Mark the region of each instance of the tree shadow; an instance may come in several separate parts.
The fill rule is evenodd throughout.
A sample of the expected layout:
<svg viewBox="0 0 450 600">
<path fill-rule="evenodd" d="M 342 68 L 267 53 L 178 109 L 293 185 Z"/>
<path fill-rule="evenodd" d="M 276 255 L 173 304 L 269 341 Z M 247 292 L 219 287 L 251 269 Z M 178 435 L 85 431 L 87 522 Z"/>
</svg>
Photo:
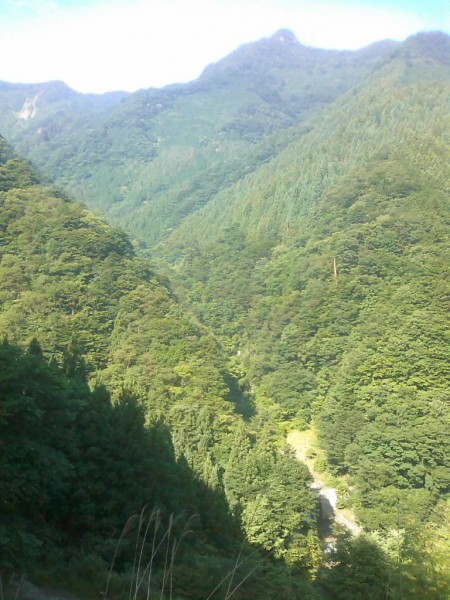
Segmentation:
<svg viewBox="0 0 450 600">
<path fill-rule="evenodd" d="M 243 390 L 234 376 L 228 372 L 224 372 L 224 381 L 230 391 L 226 397 L 226 399 L 234 404 L 236 412 L 243 417 L 245 421 L 250 421 L 256 414 L 256 407 L 252 396 L 247 390 Z"/>
</svg>

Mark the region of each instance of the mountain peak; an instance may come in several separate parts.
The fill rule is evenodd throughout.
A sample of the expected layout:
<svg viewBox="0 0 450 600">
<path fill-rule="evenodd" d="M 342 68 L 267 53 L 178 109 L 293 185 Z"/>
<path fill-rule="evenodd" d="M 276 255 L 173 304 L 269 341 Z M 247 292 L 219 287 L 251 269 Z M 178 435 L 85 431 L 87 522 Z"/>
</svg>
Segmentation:
<svg viewBox="0 0 450 600">
<path fill-rule="evenodd" d="M 410 37 L 402 44 L 401 51 L 410 57 L 415 56 L 419 56 L 426 59 L 449 66 L 450 64 L 450 36 L 440 31 L 427 31 L 420 32 Z"/>
<path fill-rule="evenodd" d="M 300 43 L 293 32 L 287 29 L 280 29 L 269 39 L 277 42 L 287 44 L 291 44 L 300 45 Z"/>
</svg>

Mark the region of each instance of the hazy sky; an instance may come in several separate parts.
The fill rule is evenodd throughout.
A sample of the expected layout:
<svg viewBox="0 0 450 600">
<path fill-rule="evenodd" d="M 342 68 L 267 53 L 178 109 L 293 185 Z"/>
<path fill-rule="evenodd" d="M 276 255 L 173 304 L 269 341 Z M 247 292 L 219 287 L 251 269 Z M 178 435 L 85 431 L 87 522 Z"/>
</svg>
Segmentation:
<svg viewBox="0 0 450 600">
<path fill-rule="evenodd" d="M 59 79 L 81 92 L 100 92 L 119 89 L 131 91 L 138 89 L 191 80 L 197 77 L 206 65 L 221 58 L 241 44 L 269 36 L 282 27 L 291 29 L 303 44 L 325 48 L 355 49 L 375 41 L 388 38 L 401 40 L 420 30 L 439 30 L 450 33 L 450 0 L 133 0 L 0 0 L 0 80 L 16 82 L 37 82 Z"/>
</svg>

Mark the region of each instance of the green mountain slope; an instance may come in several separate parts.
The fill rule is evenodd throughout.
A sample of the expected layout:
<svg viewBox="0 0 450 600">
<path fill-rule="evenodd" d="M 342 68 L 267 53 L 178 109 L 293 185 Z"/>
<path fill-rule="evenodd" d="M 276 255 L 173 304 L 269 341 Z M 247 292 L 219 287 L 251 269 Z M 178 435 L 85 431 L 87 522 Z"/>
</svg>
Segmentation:
<svg viewBox="0 0 450 600">
<path fill-rule="evenodd" d="M 313 420 L 333 471 L 348 474 L 354 503 L 366 528 L 392 528 L 428 519 L 450 491 L 447 431 L 449 371 L 448 280 L 449 216 L 450 98 L 449 37 L 437 34 L 424 34 L 407 41 L 364 83 L 328 108 L 310 131 L 238 185 L 219 194 L 207 206 L 184 221 L 159 250 L 162 261 L 170 260 L 181 294 L 200 320 L 218 333 L 240 357 L 258 406 L 274 405 L 276 420 L 287 420 L 305 427 Z"/>
<path fill-rule="evenodd" d="M 441 33 L 420 34 L 399 45 L 385 44 L 356 53 L 330 53 L 303 48 L 285 31 L 271 39 L 247 46 L 207 70 L 196 83 L 135 93 L 119 104 L 65 162 L 55 162 L 49 171 L 73 191 L 70 169 L 104 212 L 150 243 L 153 260 L 167 277 L 166 281 L 135 256 L 127 238 L 84 209 L 37 185 L 36 174 L 5 147 L 2 171 L 2 242 L 5 252 L 0 329 L 14 341 L 27 341 L 38 332 L 44 349 L 62 365 L 78 346 L 85 357 L 90 377 L 107 383 L 116 399 L 124 387 L 139 397 L 154 415 L 167 417 L 174 447 L 207 489 L 221 491 L 249 541 L 301 577 L 306 569 L 317 581 L 315 590 L 331 598 L 446 598 L 450 588 L 447 569 L 450 492 L 449 329 L 450 39 Z M 333 473 L 342 503 L 353 509 L 368 535 L 340 538 L 330 560 L 324 560 L 316 530 L 316 505 L 308 487 L 308 474 L 283 445 L 287 429 L 315 427 L 327 461 L 316 466 Z M 232 543 L 202 504 L 203 529 L 216 535 L 220 550 Z M 278 598 L 289 593 L 265 586 L 265 578 L 256 597 Z M 51 164 L 40 148 L 41 167 Z"/>
<path fill-rule="evenodd" d="M 225 354 L 213 336 L 187 316 L 163 281 L 134 253 L 127 237 L 79 204 L 69 201 L 54 189 L 40 183 L 39 175 L 0 139 L 0 336 L 0 418 L 2 501 L 0 567 L 6 576 L 26 570 L 35 574 L 52 564 L 50 577 L 62 576 L 76 585 L 85 579 L 98 596 L 118 543 L 116 587 L 129 585 L 129 578 L 136 577 L 135 544 L 142 544 L 142 560 L 153 561 L 150 570 L 141 570 L 138 581 L 151 573 L 160 597 L 173 597 L 169 589 L 166 558 L 190 532 L 189 540 L 183 542 L 170 587 L 182 596 L 187 588 L 196 598 L 219 597 L 228 587 L 230 574 L 236 577 L 240 598 L 274 598 L 290 585 L 285 559 L 294 560 L 302 571 L 318 565 L 321 548 L 317 533 L 317 498 L 309 488 L 310 474 L 289 452 L 279 453 L 273 434 L 262 420 L 246 425 L 241 413 L 249 420 L 253 412 L 229 368 Z M 145 527 L 161 549 L 156 556 L 150 540 L 140 541 L 139 519 L 132 520 L 120 542 L 120 528 L 131 515 L 144 509 Z M 313 597 L 320 597 L 301 573 L 291 585 Z M 262 565 L 264 573 L 257 582 L 243 583 Z M 233 453 L 239 452 L 240 464 L 236 464 Z M 255 524 L 260 504 L 262 513 Z"/>
<path fill-rule="evenodd" d="M 445 58 L 450 48 L 449 38 L 443 35 L 444 47 L 437 56 L 427 54 L 425 43 L 419 35 L 390 54 L 383 64 L 358 86 L 296 130 L 291 128 L 289 142 L 278 155 L 237 184 L 221 192 L 197 213 L 193 214 L 172 233 L 161 254 L 167 255 L 172 245 L 192 240 L 207 242 L 218 237 L 223 229 L 235 224 L 254 235 L 281 234 L 301 221 L 313 208 L 325 188 L 349 173 L 353 169 L 392 144 L 400 141 L 406 145 L 413 134 L 432 133 L 434 127 L 439 128 L 448 111 L 447 91 L 450 74 Z M 435 49 L 433 34 L 423 34 L 425 40 Z"/>
<path fill-rule="evenodd" d="M 160 90 L 142 90 L 121 100 L 119 95 L 83 96 L 66 89 L 63 103 L 58 95 L 54 100 L 47 85 L 41 90 L 6 85 L 0 100 L 0 129 L 19 150 L 38 165 L 69 193 L 87 202 L 90 207 L 100 209 L 113 223 L 126 226 L 133 235 L 152 243 L 166 236 L 168 231 L 225 187 L 239 180 L 286 145 L 289 135 L 266 141 L 268 137 L 306 120 L 345 92 L 367 75 L 394 44 L 387 42 L 356 52 L 325 51 L 302 46 L 289 31 L 281 31 L 270 38 L 241 47 L 225 59 L 207 68 L 199 79 L 188 84 L 168 86 Z M 33 102 L 36 110 L 28 119 L 20 118 L 20 107 Z"/>
<path fill-rule="evenodd" d="M 13 139 L 15 144 L 20 147 L 21 153 L 37 163 L 36 158 L 42 155 L 44 148 L 48 158 L 47 172 L 52 171 L 52 165 L 70 160 L 78 150 L 81 135 L 88 136 L 92 129 L 103 123 L 128 95 L 123 92 L 115 92 L 99 95 L 77 93 L 62 82 L 55 81 L 41 84 L 14 84 L 0 81 L 1 108 L 0 113 L 0 130 L 5 137 Z"/>
<path fill-rule="evenodd" d="M 47 356 L 62 364 L 67 353 L 74 352 L 83 357 L 86 373 L 92 379 L 106 380 L 114 395 L 125 389 L 139 395 L 153 414 L 164 413 L 167 418 L 173 405 L 184 402 L 192 411 L 194 398 L 206 408 L 209 404 L 232 420 L 237 402 L 244 402 L 233 382 L 232 376 L 227 372 L 225 356 L 214 338 L 202 327 L 193 323 L 184 313 L 164 282 L 155 275 L 146 262 L 137 258 L 125 234 L 112 228 L 101 218 L 89 212 L 83 205 L 69 201 L 56 191 L 39 183 L 39 179 L 29 166 L 12 153 L 9 147 L 2 141 L 0 158 L 4 174 L 1 196 L 0 299 L 0 335 L 5 336 L 12 342 L 26 344 L 36 336 Z"/>
<path fill-rule="evenodd" d="M 252 390 L 258 410 L 271 410 L 273 423 L 315 427 L 327 456 L 328 468 L 346 480 L 345 504 L 354 508 L 365 529 L 377 531 L 389 546 L 389 531 L 402 531 L 405 552 L 414 549 L 424 529 L 432 528 L 447 504 L 450 492 L 448 431 L 450 415 L 448 407 L 449 374 L 449 221 L 450 98 L 449 37 L 438 34 L 424 34 L 407 41 L 377 70 L 359 86 L 307 123 L 309 131 L 299 130 L 298 139 L 238 184 L 221 192 L 202 209 L 186 219 L 157 250 L 161 263 L 171 265 L 171 275 L 186 305 L 238 355 L 245 383 Z M 448 594 L 447 584 L 439 591 L 425 578 L 422 584 L 409 582 L 411 596 Z M 420 558 L 425 570 L 432 571 L 434 549 Z M 436 558 L 440 574 L 444 565 Z"/>
</svg>

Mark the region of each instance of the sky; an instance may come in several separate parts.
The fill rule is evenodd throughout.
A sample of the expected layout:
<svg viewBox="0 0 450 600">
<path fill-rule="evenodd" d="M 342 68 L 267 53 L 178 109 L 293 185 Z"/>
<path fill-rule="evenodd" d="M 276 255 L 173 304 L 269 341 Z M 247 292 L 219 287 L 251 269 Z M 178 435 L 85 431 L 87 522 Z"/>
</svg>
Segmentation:
<svg viewBox="0 0 450 600">
<path fill-rule="evenodd" d="M 98 0 L 0 0 L 0 80 L 25 83 L 61 80 L 77 91 L 95 93 L 117 90 L 134 91 L 141 88 L 160 87 L 170 83 L 190 81 L 198 77 L 206 65 L 221 59 L 240 45 L 269 36 L 282 28 L 291 29 L 302 44 L 321 48 L 356 49 L 383 39 L 403 40 L 418 31 L 439 30 L 450 34 L 450 0 Z"/>
</svg>

